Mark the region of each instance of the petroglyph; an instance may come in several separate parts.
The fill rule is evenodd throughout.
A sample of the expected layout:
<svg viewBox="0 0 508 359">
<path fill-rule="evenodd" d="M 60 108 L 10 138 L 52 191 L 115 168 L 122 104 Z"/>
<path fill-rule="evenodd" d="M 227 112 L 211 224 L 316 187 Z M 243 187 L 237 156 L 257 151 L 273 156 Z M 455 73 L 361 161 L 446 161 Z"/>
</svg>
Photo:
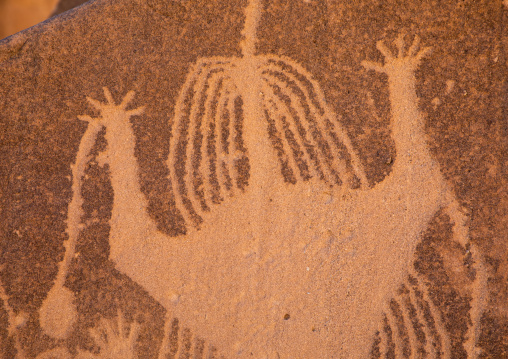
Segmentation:
<svg viewBox="0 0 508 359">
<path fill-rule="evenodd" d="M 82 184 L 82 180 L 89 158 L 89 154 L 95 142 L 100 126 L 89 120 L 90 125 L 82 139 L 78 150 L 76 163 L 72 166 L 72 177 L 73 181 L 72 190 L 73 196 L 68 208 L 67 227 L 68 240 L 64 244 L 65 250 L 63 260 L 59 263 L 57 276 L 53 286 L 43 303 L 40 309 L 40 321 L 41 327 L 46 334 L 57 339 L 65 339 L 69 334 L 77 318 L 77 311 L 74 302 L 74 296 L 69 289 L 64 287 L 65 282 L 71 262 L 75 254 L 75 249 L 79 233 L 82 227 L 81 219 L 83 211 L 82 206 L 83 201 L 81 193 Z M 84 121 L 89 119 L 87 117 L 83 117 Z"/>
<path fill-rule="evenodd" d="M 86 353 L 80 353 L 77 358 L 82 359 L 91 358 L 98 359 L 119 358 L 132 359 L 136 359 L 137 356 L 135 348 L 139 333 L 139 325 L 135 320 L 130 326 L 126 325 L 122 311 L 118 311 L 116 322 L 102 318 L 96 328 L 89 329 L 89 331 L 95 343 L 100 349 L 99 355 L 94 355 Z"/>
<path fill-rule="evenodd" d="M 370 348 L 365 344 L 375 339 L 376 347 L 371 353 L 408 357 L 424 352 L 442 358 L 450 357 L 450 342 L 439 312 L 412 270 L 415 250 L 424 230 L 439 210 L 445 209 L 454 225 L 454 241 L 470 249 L 481 272 L 481 261 L 468 236 L 467 219 L 429 150 L 424 131 L 424 118 L 419 110 L 414 73 L 430 49 L 420 49 L 417 36 L 406 51 L 403 35 L 396 40 L 397 51 L 394 55 L 382 41 L 376 45 L 385 58 L 384 65 L 364 61 L 363 66 L 388 76 L 392 134 L 397 153 L 392 171 L 382 182 L 371 188 L 352 144 L 313 76 L 301 65 L 288 57 L 256 54 L 256 31 L 262 15 L 261 0 L 251 0 L 246 8 L 241 57 L 215 57 L 199 59 L 190 70 L 176 102 L 167 164 L 178 207 L 187 222 L 187 235 L 174 238 L 161 233 L 147 211 L 147 201 L 140 188 L 138 163 L 134 151 L 136 143 L 130 117 L 143 115 L 142 108 L 127 110 L 135 94 L 131 90 L 118 106 L 109 90 L 103 89 L 107 103 L 88 98 L 89 103 L 100 112 L 99 118 L 79 117 L 90 123 L 73 168 L 73 200 L 69 208 L 69 238 L 54 289 L 61 292 L 80 224 L 82 199 L 80 193 L 81 169 L 100 128 L 106 127 L 107 150 L 97 159 L 109 167 L 114 197 L 110 226 L 110 258 L 119 270 L 141 285 L 177 319 L 167 319 L 163 346 L 175 357 L 188 357 L 193 347 L 200 352 L 205 338 L 227 357 L 368 357 Z M 468 354 L 475 357 L 479 321 L 484 299 L 473 293 L 472 328 L 468 334 Z M 62 328 L 44 330 L 56 338 L 66 336 L 69 323 Z M 406 282 L 406 294 L 399 298 L 397 288 Z M 477 276 L 476 288 L 486 282 L 483 274 Z M 189 329 L 178 330 L 180 321 Z M 175 334 L 181 344 L 173 346 Z"/>
<path fill-rule="evenodd" d="M 159 352 L 159 359 L 195 358 L 198 359 L 224 359 L 224 356 L 220 356 L 216 347 L 207 342 L 203 339 L 194 335 L 188 328 L 181 328 L 181 325 L 178 319 L 168 316 L 166 322 L 164 330 L 164 339 Z"/>
<path fill-rule="evenodd" d="M 392 318 L 388 322 L 388 326 L 381 329 L 385 332 L 390 331 L 395 345 L 391 348 L 396 352 L 395 358 L 450 358 L 450 346 L 449 335 L 443 325 L 440 313 L 426 292 L 425 286 L 417 278 L 413 272 L 402 287 L 401 293 L 396 299 L 392 299 L 386 309 L 387 317 Z M 374 344 L 371 354 L 371 358 L 379 358 L 390 357 L 390 347 L 386 338 L 382 338 L 380 342 Z"/>
<path fill-rule="evenodd" d="M 233 194 L 234 186 L 243 193 L 249 183 L 249 192 L 266 196 L 270 186 L 266 173 L 279 172 L 287 183 L 318 178 L 331 186 L 343 184 L 353 185 L 353 176 L 365 186 L 369 185 L 357 155 L 345 131 L 336 120 L 337 116 L 326 103 L 324 95 L 319 85 L 305 68 L 288 57 L 256 54 L 256 33 L 261 14 L 261 1 L 251 1 L 247 7 L 243 41 L 241 45 L 243 57 L 237 58 L 215 57 L 199 59 L 190 70 L 176 104 L 175 117 L 172 123 L 172 139 L 167 163 L 170 170 L 172 183 L 176 189 L 178 206 L 189 224 L 198 226 L 203 222 L 202 213 L 210 211 L 210 205 L 222 202 Z"/>
<path fill-rule="evenodd" d="M 40 325 L 47 335 L 57 339 L 66 339 L 75 324 L 77 315 L 74 294 L 64 286 L 71 260 L 74 258 L 77 239 L 83 227 L 81 219 L 83 214 L 82 181 L 86 167 L 91 158 L 90 153 L 99 133 L 103 127 L 107 127 L 106 137 L 108 144 L 108 149 L 97 156 L 97 161 L 102 165 L 110 165 L 111 180 L 116 188 L 130 188 L 129 192 L 141 194 L 139 197 L 122 197 L 115 193 L 115 201 L 123 204 L 118 209 L 133 204 L 132 219 L 141 220 L 147 225 L 141 229 L 135 221 L 132 227 L 117 227 L 113 225 L 110 240 L 111 250 L 122 245 L 122 238 L 126 238 L 128 231 L 133 231 L 130 235 L 142 239 L 148 234 L 156 233 L 156 226 L 147 213 L 147 202 L 140 190 L 138 180 L 129 183 L 125 181 L 138 176 L 137 168 L 125 168 L 129 163 L 117 157 L 119 153 L 110 149 L 120 149 L 127 157 L 134 158 L 134 147 L 135 139 L 129 121 L 131 117 L 142 114 L 144 109 L 127 110 L 126 108 L 134 97 L 134 92 L 129 92 L 120 104 L 116 104 L 109 90 L 104 88 L 106 104 L 87 97 L 88 102 L 100 112 L 100 117 L 79 116 L 79 119 L 89 124 L 80 144 L 75 163 L 72 167 L 73 181 L 73 196 L 68 209 L 67 225 L 68 240 L 64 243 L 65 251 L 63 260 L 59 263 L 57 277 L 52 288 L 40 308 Z M 109 358 L 137 358 L 135 348 L 139 332 L 139 324 L 135 321 L 127 328 L 122 312 L 118 311 L 116 320 L 101 318 L 96 328 L 89 329 L 89 333 L 100 350 L 98 355 L 81 350 L 76 359 Z M 177 318 L 168 317 L 165 327 L 165 333 L 159 356 L 161 358 L 186 358 L 193 353 L 195 358 L 219 359 L 219 352 L 217 348 L 196 336 L 187 328 L 181 330 Z M 38 359 L 49 358 L 69 359 L 73 356 L 64 348 L 58 347 L 38 355 Z M 117 218 L 122 218 L 123 214 L 113 210 L 111 223 Z M 26 358 L 21 354 L 20 359 Z"/>
<path fill-rule="evenodd" d="M 370 354 L 370 358 L 453 358 L 450 328 L 446 327 L 443 317 L 444 315 L 428 291 L 428 287 L 421 275 L 412 271 L 400 288 L 397 295 L 386 306 L 385 311 L 386 319 L 377 332 Z M 476 278 L 461 289 L 468 291 L 471 308 L 469 315 L 470 324 L 465 340 L 462 344 L 468 358 L 476 358 L 482 353 L 476 346 L 480 329 L 480 321 L 476 314 L 483 311 L 483 304 L 478 299 L 482 294 L 483 277 L 487 274 L 481 262 L 475 265 Z M 470 256 L 470 250 L 467 250 L 465 256 Z"/>
<path fill-rule="evenodd" d="M 429 49 L 418 51 L 418 38 L 405 54 L 403 37 L 397 40 L 398 53 L 394 55 L 380 42 L 377 47 L 385 55 L 386 65 L 364 63 L 365 67 L 388 74 L 392 110 L 392 126 L 397 155 L 392 174 L 370 191 L 352 191 L 346 186 L 338 186 L 347 175 L 348 163 L 365 188 L 367 181 L 350 142 L 326 103 L 319 87 L 305 69 L 288 58 L 255 55 L 255 31 L 261 15 L 260 2 L 252 1 L 247 9 L 242 59 L 212 58 L 199 60 L 190 72 L 177 102 L 168 162 L 172 183 L 177 189 L 180 210 L 187 211 L 186 217 L 199 229 L 178 240 L 166 237 L 158 231 L 146 211 L 146 202 L 139 188 L 138 169 L 134 154 L 135 140 L 129 119 L 140 111 L 125 111 L 132 94 L 128 94 L 120 106 L 116 106 L 107 90 L 107 105 L 89 100 L 101 113 L 101 124 L 105 126 L 108 149 L 102 160 L 110 166 L 114 198 L 110 237 L 111 257 L 119 269 L 141 284 L 159 301 L 200 335 L 206 335 L 215 343 L 228 343 L 227 354 L 268 356 L 283 348 L 286 355 L 316 357 L 337 354 L 361 358 L 367 354 L 364 344 L 372 335 L 370 321 L 380 321 L 384 306 L 394 294 L 394 290 L 408 273 L 417 239 L 439 208 L 453 208 L 452 195 L 426 145 L 422 116 L 418 111 L 414 72 Z M 404 355 L 410 350 L 403 322 L 394 330 L 396 320 L 404 313 L 399 310 L 387 316 L 397 350 Z M 430 311 L 445 357 L 449 346 L 434 306 L 429 302 Z M 316 334 L 305 334 L 311 322 L 329 323 Z M 376 259 L 394 258 L 389 272 L 376 265 Z M 322 233 L 324 227 L 333 234 L 347 226 L 351 227 L 347 238 Z M 297 337 L 308 345 L 297 348 L 285 348 L 285 343 Z M 287 329 L 280 320 L 286 312 L 291 313 L 292 327 Z M 215 327 L 226 324 L 235 330 L 212 331 Z M 208 257 L 196 256 L 197 244 Z M 242 194 L 227 197 L 233 187 Z M 405 349 L 401 349 L 401 335 L 405 337 Z M 224 203 L 213 208 L 210 203 Z M 466 244 L 468 238 L 457 238 Z M 279 170 L 274 166 L 279 159 Z"/>
<path fill-rule="evenodd" d="M 108 319 L 101 317 L 95 327 L 89 328 L 88 334 L 94 344 L 94 348 L 97 353 L 90 351 L 79 349 L 76 355 L 71 354 L 66 347 L 58 346 L 39 354 L 35 359 L 138 359 L 137 349 L 140 339 L 141 324 L 134 320 L 128 325 L 122 310 L 118 310 L 116 318 Z M 158 352 L 158 359 L 183 359 L 187 358 L 202 359 L 224 359 L 215 346 L 211 345 L 203 339 L 194 335 L 189 328 L 181 327 L 178 319 L 168 316 L 164 329 L 164 337 Z M 25 359 L 26 357 L 20 345 L 16 359 Z"/>
<path fill-rule="evenodd" d="M 16 351 L 16 355 L 15 359 L 25 359 L 25 353 L 20 340 L 19 331 L 26 323 L 28 318 L 26 313 L 22 312 L 16 314 L 13 309 L 9 303 L 9 297 L 6 292 L 2 282 L 0 279 L 0 300 L 3 307 L 7 314 L 7 319 L 8 325 L 7 329 L 8 333 L 8 338 L 12 338 L 14 342 L 14 347 Z"/>
<path fill-rule="evenodd" d="M 77 354 L 73 355 L 64 347 L 57 347 L 47 351 L 38 355 L 36 359 L 114 359 L 118 358 L 133 359 L 137 359 L 136 347 L 139 334 L 140 325 L 134 320 L 132 324 L 127 325 L 123 314 L 119 309 L 115 319 L 109 319 L 101 318 L 95 327 L 89 329 L 89 334 L 92 339 L 96 349 L 98 349 L 97 355 L 89 351 L 79 349 Z"/>
</svg>

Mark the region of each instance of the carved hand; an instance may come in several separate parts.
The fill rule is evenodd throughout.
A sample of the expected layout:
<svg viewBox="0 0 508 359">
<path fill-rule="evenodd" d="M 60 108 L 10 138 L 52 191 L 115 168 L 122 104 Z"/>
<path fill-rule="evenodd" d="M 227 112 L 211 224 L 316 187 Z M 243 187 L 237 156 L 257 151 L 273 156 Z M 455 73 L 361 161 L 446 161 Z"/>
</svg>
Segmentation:
<svg viewBox="0 0 508 359">
<path fill-rule="evenodd" d="M 404 34 L 400 34 L 395 42 L 397 49 L 397 53 L 395 54 L 388 48 L 382 40 L 378 41 L 376 45 L 377 49 L 382 53 L 385 59 L 384 65 L 382 64 L 369 61 L 362 61 L 362 65 L 368 70 L 372 70 L 387 74 L 389 77 L 396 76 L 402 72 L 414 72 L 419 65 L 421 61 L 425 56 L 429 55 L 432 51 L 432 47 L 425 47 L 419 51 L 420 38 L 416 36 L 406 55 L 405 46 Z"/>
<path fill-rule="evenodd" d="M 103 103 L 87 96 L 87 101 L 100 112 L 100 118 L 93 118 L 89 116 L 78 116 L 79 119 L 90 123 L 97 122 L 104 126 L 108 127 L 109 122 L 113 120 L 124 119 L 128 121 L 131 116 L 139 115 L 143 113 L 144 107 L 126 111 L 126 108 L 133 99 L 135 95 L 135 91 L 129 91 L 125 96 L 120 104 L 116 105 L 114 100 L 108 88 L 104 87 L 103 90 L 108 103 Z"/>
</svg>

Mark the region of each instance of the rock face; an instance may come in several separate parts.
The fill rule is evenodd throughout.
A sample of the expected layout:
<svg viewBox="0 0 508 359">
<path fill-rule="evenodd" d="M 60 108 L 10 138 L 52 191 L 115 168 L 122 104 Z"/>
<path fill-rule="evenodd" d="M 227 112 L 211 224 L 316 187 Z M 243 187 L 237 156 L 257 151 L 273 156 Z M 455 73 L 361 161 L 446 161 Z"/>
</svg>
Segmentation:
<svg viewBox="0 0 508 359">
<path fill-rule="evenodd" d="M 397 3 L 268 0 L 222 1 L 95 0 L 0 43 L 1 246 L 0 269 L 0 353 L 7 358 L 413 358 L 503 357 L 508 351 L 506 217 L 507 199 L 505 99 L 507 9 L 499 2 L 458 4 L 449 0 L 432 7 L 419 2 Z"/>
<path fill-rule="evenodd" d="M 55 8 L 52 15 L 57 15 L 83 4 L 89 0 L 59 0 Z"/>
</svg>

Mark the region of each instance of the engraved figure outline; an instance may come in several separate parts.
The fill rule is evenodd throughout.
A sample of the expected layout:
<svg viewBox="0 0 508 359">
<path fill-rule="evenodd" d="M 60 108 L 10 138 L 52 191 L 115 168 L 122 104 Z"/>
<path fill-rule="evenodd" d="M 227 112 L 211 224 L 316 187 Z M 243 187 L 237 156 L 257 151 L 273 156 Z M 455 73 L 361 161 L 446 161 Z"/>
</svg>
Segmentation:
<svg viewBox="0 0 508 359">
<path fill-rule="evenodd" d="M 238 141 L 233 161 L 244 160 L 249 168 L 248 183 L 244 190 L 251 199 L 269 191 L 272 185 L 266 181 L 266 173 L 273 173 L 274 165 L 265 159 L 265 148 L 277 149 L 276 140 L 271 143 L 266 130 L 260 129 L 252 119 L 266 118 L 269 127 L 281 128 L 298 128 L 297 118 L 306 118 L 309 112 L 323 121 L 336 118 L 327 105 L 319 86 L 302 66 L 288 58 L 270 55 L 256 55 L 256 31 L 261 15 L 261 0 L 251 0 L 247 7 L 242 46 L 243 59 L 217 57 L 199 60 L 190 71 L 177 101 L 173 126 L 184 138 L 189 125 L 195 135 L 200 133 L 197 122 L 204 120 L 210 126 L 218 117 L 213 113 L 209 98 L 222 87 L 224 92 L 217 95 L 217 105 L 232 116 L 237 98 L 242 100 L 244 132 L 250 134 L 251 140 Z M 382 41 L 376 44 L 385 59 L 385 65 L 364 61 L 363 67 L 387 74 L 392 109 L 393 135 L 396 142 L 397 155 L 394 166 L 409 161 L 415 171 L 404 172 L 402 167 L 399 178 L 395 167 L 391 176 L 370 190 L 361 190 L 355 201 L 362 202 L 366 198 L 382 201 L 388 198 L 384 192 L 388 187 L 396 196 L 402 193 L 395 188 L 401 183 L 410 186 L 404 189 L 414 196 L 421 193 L 411 187 L 416 175 L 433 181 L 426 185 L 435 202 L 428 205 L 426 218 L 432 218 L 439 209 L 444 208 L 454 226 L 454 240 L 471 250 L 479 270 L 478 280 L 483 286 L 486 279 L 479 254 L 469 239 L 466 216 L 428 150 L 423 129 L 423 117 L 417 107 L 414 72 L 423 58 L 430 52 L 427 48 L 420 50 L 417 36 L 406 52 L 404 37 L 396 39 L 397 53 L 393 54 Z M 140 190 L 138 181 L 124 181 L 126 170 L 130 179 L 139 175 L 137 167 L 125 166 L 118 156 L 130 155 L 133 161 L 135 140 L 129 120 L 133 116 L 142 115 L 143 109 L 125 110 L 135 94 L 131 90 L 117 107 L 109 90 L 104 89 L 107 104 L 88 98 L 88 102 L 102 113 L 97 120 L 87 116 L 79 116 L 90 125 L 81 142 L 76 164 L 73 168 L 73 199 L 69 206 L 68 233 L 70 238 L 66 243 L 66 255 L 60 265 L 53 296 L 49 293 L 40 313 L 45 313 L 45 305 L 65 291 L 64 282 L 80 228 L 81 206 L 80 182 L 83 175 L 83 165 L 100 129 L 105 125 L 108 151 L 99 158 L 101 163 L 110 165 L 112 183 L 115 194 L 111 225 L 110 241 L 113 258 L 121 262 L 125 257 L 118 245 L 127 238 L 132 238 L 131 244 L 138 245 L 146 238 L 154 236 L 164 240 L 146 210 L 146 200 Z M 313 140 L 304 136 L 312 132 L 310 119 L 305 132 L 300 130 L 299 151 L 293 151 L 293 156 L 287 154 L 292 145 L 288 136 L 278 139 L 285 143 L 286 153 L 278 157 L 282 166 L 291 162 L 293 171 L 299 169 L 301 178 L 305 176 L 296 153 L 306 158 L 307 168 L 314 161 L 313 174 L 327 184 L 339 181 L 337 173 L 349 178 L 356 176 L 364 189 L 368 182 L 348 137 L 337 122 L 333 124 L 336 131 L 325 131 L 325 135 L 315 134 Z M 206 225 L 197 209 L 207 212 L 207 203 L 199 202 L 202 182 L 188 182 L 201 164 L 184 160 L 183 177 L 188 176 L 187 180 L 177 177 L 178 167 L 182 165 L 178 153 L 182 150 L 188 154 L 191 146 L 175 139 L 171 141 L 168 162 L 172 185 L 180 189 L 179 209 L 188 212 L 184 217 L 198 229 Z M 468 334 L 467 351 L 472 358 L 477 356 L 478 324 L 482 306 L 480 295 L 473 295 L 472 325 Z M 348 174 L 346 161 L 342 158 L 326 159 L 327 146 L 335 143 L 334 135 L 340 138 L 349 155 L 349 166 L 353 169 Z M 204 98 L 205 115 L 199 120 L 196 104 L 189 107 L 188 123 L 183 114 L 186 101 L 197 93 Z M 416 302 L 422 301 L 418 293 L 426 285 L 418 282 L 418 274 L 406 268 L 411 288 L 409 296 Z M 296 83 L 301 75 L 300 85 L 291 89 L 272 73 L 277 71 Z M 397 142 L 408 130 L 408 126 L 418 134 L 408 144 L 407 139 Z M 263 208 L 254 206 L 250 208 L 257 221 L 263 218 Z M 312 104 L 293 103 L 297 90 Z M 385 307 L 383 323 L 394 322 L 389 306 Z M 64 337 L 72 325 L 72 320 L 59 332 L 54 330 L 55 337 Z M 422 230 L 419 226 L 410 233 L 415 233 L 410 253 L 414 254 L 414 246 Z M 221 193 L 214 199 L 211 192 L 207 194 L 209 203 L 220 203 Z M 449 344 L 444 337 L 442 344 L 445 357 L 449 356 Z M 118 189 L 123 188 L 124 192 L 134 194 L 134 199 L 118 195 Z M 329 167 L 320 173 L 317 157 Z M 276 95 L 277 90 L 289 97 L 290 105 L 284 104 L 285 98 Z M 179 302 L 180 294 L 169 295 L 169 301 Z M 227 187 L 227 171 L 223 171 L 222 185 Z M 256 240 L 264 235 L 252 227 Z M 436 311 L 427 294 L 426 301 L 432 311 Z M 195 194 L 186 199 L 186 191 L 190 188 Z M 222 163 L 226 164 L 228 151 L 224 151 Z M 233 79 L 247 77 L 247 81 L 239 83 Z M 443 327 L 439 322 L 440 314 L 436 312 L 437 327 Z M 321 146 L 319 154 L 313 154 L 312 149 Z M 415 161 L 425 169 L 418 173 Z M 328 141 L 319 144 L 320 137 L 328 137 Z M 361 214 L 376 217 L 371 210 Z M 202 145 L 196 142 L 193 147 L 199 151 Z M 208 160 L 213 157 L 213 151 L 208 151 Z M 213 170 L 209 170 L 208 177 L 213 178 Z M 240 88 L 246 83 L 254 86 Z M 306 147 L 305 142 L 315 141 Z M 370 224 L 377 224 L 375 217 Z M 230 132 L 242 132 L 232 128 Z M 132 219 L 135 226 L 128 225 Z M 136 226 L 143 221 L 143 227 Z M 286 123 L 281 119 L 286 115 Z"/>
</svg>

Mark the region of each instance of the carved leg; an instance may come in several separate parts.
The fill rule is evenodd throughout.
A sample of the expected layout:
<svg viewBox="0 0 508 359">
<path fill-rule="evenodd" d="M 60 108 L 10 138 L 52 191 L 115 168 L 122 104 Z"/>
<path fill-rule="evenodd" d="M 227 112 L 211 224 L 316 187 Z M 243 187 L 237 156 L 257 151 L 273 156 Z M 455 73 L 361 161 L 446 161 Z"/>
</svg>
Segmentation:
<svg viewBox="0 0 508 359">
<path fill-rule="evenodd" d="M 475 273 L 475 278 L 471 285 L 471 304 L 470 316 L 471 324 L 468 329 L 464 346 L 468 354 L 468 358 L 478 358 L 481 353 L 481 349 L 477 347 L 478 340 L 481 334 L 481 318 L 485 307 L 487 303 L 487 289 L 488 273 L 487 268 L 483 261 L 480 251 L 476 244 L 470 240 L 469 231 L 469 219 L 463 207 L 461 207 L 454 195 L 450 191 L 447 196 L 447 204 L 445 210 L 453 224 L 453 240 L 461 244 L 466 250 L 466 256 L 470 256 L 472 260 Z"/>
<path fill-rule="evenodd" d="M 465 212 L 465 209 L 460 205 L 455 197 L 450 190 L 447 194 L 446 199 L 445 213 L 448 214 L 453 225 L 453 240 L 459 243 L 466 248 L 469 243 L 469 224 L 468 226 L 469 219 Z"/>
</svg>

